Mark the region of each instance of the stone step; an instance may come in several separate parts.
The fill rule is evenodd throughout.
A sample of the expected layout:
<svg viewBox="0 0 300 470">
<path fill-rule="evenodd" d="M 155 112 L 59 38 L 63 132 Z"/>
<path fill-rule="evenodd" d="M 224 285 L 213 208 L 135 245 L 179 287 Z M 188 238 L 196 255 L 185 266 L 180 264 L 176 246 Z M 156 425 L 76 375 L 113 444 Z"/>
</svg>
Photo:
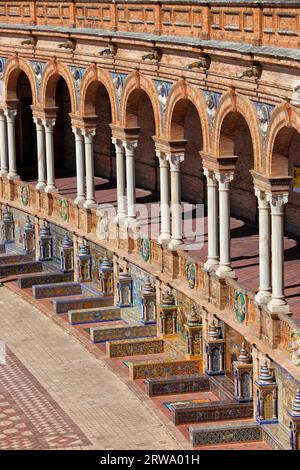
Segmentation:
<svg viewBox="0 0 300 470">
<path fill-rule="evenodd" d="M 141 355 L 155 354 L 164 353 L 164 340 L 159 338 L 142 338 L 144 339 L 122 340 L 118 341 L 118 340 L 112 342 L 108 341 L 106 343 L 106 352 L 109 357 L 121 357 Z"/>
<path fill-rule="evenodd" d="M 290 430 L 281 424 L 283 423 L 278 423 L 274 424 L 269 424 L 261 425 L 262 431 L 262 436 L 264 441 L 274 450 L 291 450 L 290 434 Z"/>
<path fill-rule="evenodd" d="M 72 324 L 92 323 L 99 322 L 110 321 L 121 320 L 120 309 L 119 307 L 115 307 L 107 306 L 109 307 L 86 309 L 80 310 L 72 310 L 68 312 L 68 321 Z"/>
<path fill-rule="evenodd" d="M 262 427 L 253 421 L 252 423 L 247 422 L 233 423 L 223 423 L 219 425 L 215 425 L 211 426 L 207 425 L 201 427 L 193 426 L 189 426 L 189 431 L 190 441 L 193 446 L 198 446 L 213 445 L 229 443 L 234 443 L 251 442 L 262 441 Z"/>
<path fill-rule="evenodd" d="M 240 403 L 233 401 L 217 401 L 219 402 L 203 403 L 181 404 L 174 405 L 172 408 L 172 415 L 174 424 L 176 425 L 188 423 L 193 423 L 211 421 L 236 420 L 246 418 L 253 418 L 253 403 Z"/>
<path fill-rule="evenodd" d="M 7 265 L 24 262 L 25 261 L 35 261 L 34 257 L 33 255 L 13 254 L 1 254 L 0 257 L 0 266 Z"/>
<path fill-rule="evenodd" d="M 76 298 L 56 299 L 52 300 L 54 312 L 58 314 L 65 313 L 71 310 L 88 309 L 100 307 L 113 306 L 113 297 L 108 297 L 104 298 L 103 296 L 81 296 Z"/>
<path fill-rule="evenodd" d="M 172 394 L 172 395 L 186 393 L 201 392 L 210 391 L 210 386 L 209 377 L 195 374 L 194 375 L 184 376 L 178 376 L 167 378 L 160 378 L 148 379 L 145 381 L 147 389 L 147 394 L 149 397 L 156 396 Z"/>
<path fill-rule="evenodd" d="M 28 273 L 39 272 L 43 270 L 42 263 L 39 261 L 23 261 L 25 262 L 18 263 L 14 263 L 0 266 L 0 277 L 8 277 L 8 276 L 21 274 Z"/>
<path fill-rule="evenodd" d="M 156 324 L 152 324 L 150 325 L 121 326 L 112 327 L 102 327 L 90 328 L 90 334 L 91 340 L 96 343 L 115 340 L 135 338 L 141 338 L 153 336 L 156 336 L 157 332 Z"/>
<path fill-rule="evenodd" d="M 57 273 L 43 272 L 43 273 L 32 275 L 27 275 L 17 278 L 18 285 L 21 289 L 30 288 L 35 285 L 39 285 L 55 283 L 59 283 L 70 282 L 74 281 L 74 273 Z"/>
<path fill-rule="evenodd" d="M 212 392 L 216 394 L 219 398 L 221 400 L 233 400 L 234 398 L 234 382 L 228 376 L 224 375 L 219 375 L 221 376 L 211 376 L 209 377 L 210 381 L 210 388 Z"/>
<path fill-rule="evenodd" d="M 130 378 L 135 379 L 145 379 L 178 376 L 199 374 L 200 366 L 200 361 L 191 359 L 192 360 L 178 359 L 162 359 L 164 360 L 145 361 L 135 362 L 129 363 L 129 374 Z"/>
<path fill-rule="evenodd" d="M 36 299 L 40 299 L 52 297 L 60 297 L 76 295 L 80 295 L 82 292 L 81 283 L 69 282 L 71 283 L 56 283 L 50 284 L 34 285 L 32 288 L 33 297 Z"/>
</svg>

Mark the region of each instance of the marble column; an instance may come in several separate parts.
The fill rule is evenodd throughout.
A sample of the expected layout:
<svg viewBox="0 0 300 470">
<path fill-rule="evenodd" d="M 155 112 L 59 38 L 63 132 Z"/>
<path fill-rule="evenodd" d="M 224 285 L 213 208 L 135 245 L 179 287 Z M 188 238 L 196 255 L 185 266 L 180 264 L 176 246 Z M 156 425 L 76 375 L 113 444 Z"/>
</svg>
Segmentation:
<svg viewBox="0 0 300 470">
<path fill-rule="evenodd" d="M 138 141 L 124 141 L 123 144 L 125 149 L 126 161 L 126 171 L 127 193 L 127 202 L 128 206 L 127 213 L 127 223 L 129 224 L 136 220 L 136 194 L 135 171 L 135 150 L 137 147 Z"/>
<path fill-rule="evenodd" d="M 170 197 L 169 168 L 169 163 L 166 156 L 164 152 L 158 151 L 157 150 L 156 155 L 159 160 L 160 172 L 160 205 L 161 227 L 160 234 L 158 238 L 158 243 L 163 243 L 170 240 L 171 235 L 170 224 Z"/>
<path fill-rule="evenodd" d="M 16 152 L 15 129 L 15 118 L 17 114 L 17 110 L 5 110 L 5 114 L 7 122 L 7 127 L 8 147 L 8 151 L 9 169 L 7 177 L 9 180 L 13 180 L 19 178 L 19 176 L 17 173 Z"/>
<path fill-rule="evenodd" d="M 53 134 L 53 130 L 55 123 L 55 118 L 45 118 L 43 123 L 45 130 L 46 152 L 46 157 L 47 179 L 47 183 L 45 189 L 45 193 L 51 193 L 57 191 L 55 183 L 55 172 L 54 149 Z"/>
<path fill-rule="evenodd" d="M 208 271 L 215 269 L 219 263 L 219 245 L 218 230 L 219 226 L 218 221 L 218 183 L 214 172 L 208 169 L 204 168 L 204 173 L 206 177 L 207 181 L 207 208 L 208 230 L 208 256 L 204 268 Z"/>
<path fill-rule="evenodd" d="M 182 235 L 182 218 L 181 195 L 181 184 L 180 169 L 180 165 L 184 160 L 184 154 L 182 153 L 180 154 L 172 154 L 167 156 L 170 165 L 171 183 L 171 203 L 172 225 L 171 223 L 172 231 L 171 240 L 168 246 L 171 251 L 175 249 L 183 244 Z"/>
<path fill-rule="evenodd" d="M 268 311 L 275 312 L 290 313 L 290 309 L 284 295 L 284 206 L 288 201 L 288 194 L 278 194 L 276 195 L 268 194 L 267 198 L 270 204 L 271 212 L 272 247 L 272 297 L 268 305 Z"/>
<path fill-rule="evenodd" d="M 234 176 L 234 172 L 227 172 L 225 173 L 220 173 L 216 174 L 219 186 L 219 216 L 220 250 L 220 255 L 219 266 L 216 271 L 216 274 L 220 277 L 235 277 L 235 274 L 231 266 L 231 257 L 230 224 L 230 183 Z"/>
<path fill-rule="evenodd" d="M 37 143 L 37 153 L 38 175 L 38 182 L 36 185 L 36 189 L 41 190 L 45 189 L 46 185 L 46 165 L 45 142 L 45 136 L 44 127 L 41 119 L 36 117 L 33 118 L 36 127 Z"/>
<path fill-rule="evenodd" d="M 259 289 L 256 295 L 255 300 L 260 304 L 265 304 L 270 300 L 271 296 L 271 238 L 270 215 L 270 207 L 265 192 L 255 187 L 255 194 L 258 200 L 259 218 Z"/>
<path fill-rule="evenodd" d="M 8 173 L 8 157 L 7 136 L 7 132 L 6 117 L 3 110 L 0 110 L 0 142 L 1 162 L 0 177 L 6 177 Z"/>
<path fill-rule="evenodd" d="M 84 140 L 83 136 L 82 129 L 74 127 L 72 129 L 75 137 L 76 165 L 76 169 L 77 191 L 77 195 L 74 201 L 75 205 L 82 205 L 85 201 L 85 171 L 84 164 L 85 166 L 84 155 Z"/>
<path fill-rule="evenodd" d="M 115 147 L 116 159 L 116 166 L 117 200 L 117 214 L 116 221 L 124 220 L 127 216 L 126 205 L 126 171 L 125 154 L 125 150 L 122 141 L 116 138 L 112 138 L 112 142 Z"/>
<path fill-rule="evenodd" d="M 95 129 L 83 129 L 85 148 L 86 172 L 86 200 L 83 207 L 88 209 L 94 207 L 97 205 L 95 197 L 94 176 L 94 162 L 93 143 L 93 139 L 95 135 L 96 131 Z"/>
</svg>

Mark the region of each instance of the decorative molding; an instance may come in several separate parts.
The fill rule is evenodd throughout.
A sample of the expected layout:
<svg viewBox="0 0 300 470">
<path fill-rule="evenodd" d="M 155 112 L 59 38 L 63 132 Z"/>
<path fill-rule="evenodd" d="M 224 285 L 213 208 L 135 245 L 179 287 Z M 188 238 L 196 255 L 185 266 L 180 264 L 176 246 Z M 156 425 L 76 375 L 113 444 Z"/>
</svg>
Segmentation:
<svg viewBox="0 0 300 470">
<path fill-rule="evenodd" d="M 161 112 L 162 124 L 164 125 L 165 114 L 167 101 L 170 91 L 173 85 L 173 83 L 160 80 L 155 80 L 155 86 L 157 91 L 158 99 L 160 104 Z"/>
<path fill-rule="evenodd" d="M 40 101 L 40 97 L 42 78 L 43 74 L 46 64 L 46 63 L 38 61 L 30 61 L 31 66 L 35 76 L 37 86 L 38 98 Z"/>
<path fill-rule="evenodd" d="M 263 142 L 265 143 L 266 136 L 270 120 L 271 114 L 274 109 L 274 106 L 269 104 L 253 101 L 254 104 L 257 112 L 259 127 Z"/>
<path fill-rule="evenodd" d="M 204 90 L 204 95 L 206 103 L 207 112 L 209 120 L 210 133 L 212 134 L 214 122 L 215 117 L 218 105 L 222 95 L 220 93 L 208 90 L 206 90 L 205 92 Z"/>
<path fill-rule="evenodd" d="M 70 69 L 73 80 L 75 90 L 76 98 L 76 108 L 78 109 L 80 93 L 81 85 L 83 77 L 85 73 L 85 69 L 83 68 L 76 67 L 72 66 L 70 66 Z"/>
<path fill-rule="evenodd" d="M 127 78 L 127 75 L 126 74 L 122 74 L 113 72 L 111 73 L 113 84 L 114 86 L 117 99 L 118 107 L 118 111 L 120 108 L 120 103 L 123 90 L 126 78 Z"/>
</svg>

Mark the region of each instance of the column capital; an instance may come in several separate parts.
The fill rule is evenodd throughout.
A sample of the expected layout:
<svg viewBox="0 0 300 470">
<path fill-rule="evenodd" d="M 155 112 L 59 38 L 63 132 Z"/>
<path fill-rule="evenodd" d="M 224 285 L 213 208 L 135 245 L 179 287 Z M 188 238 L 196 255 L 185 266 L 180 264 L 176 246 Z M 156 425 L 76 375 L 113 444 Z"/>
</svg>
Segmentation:
<svg viewBox="0 0 300 470">
<path fill-rule="evenodd" d="M 160 168 L 167 168 L 169 167 L 169 163 L 168 162 L 166 153 L 160 150 L 155 149 L 156 155 L 157 159 L 158 157 Z"/>
<path fill-rule="evenodd" d="M 271 214 L 274 215 L 282 215 L 283 213 L 284 205 L 286 205 L 288 201 L 288 193 L 278 194 L 267 193 L 267 201 L 269 202 L 271 210 Z"/>
<path fill-rule="evenodd" d="M 35 124 L 37 128 L 37 130 L 42 130 L 40 129 L 38 128 L 42 128 L 43 124 L 43 120 L 40 117 L 34 116 L 33 117 L 33 121 Z"/>
<path fill-rule="evenodd" d="M 124 141 L 123 142 L 123 146 L 125 150 L 126 154 L 126 156 L 134 155 L 135 149 L 137 148 L 138 142 L 137 140 L 126 140 Z"/>
<path fill-rule="evenodd" d="M 52 132 L 53 130 L 54 124 L 55 126 L 56 118 L 54 117 L 47 117 L 43 118 L 42 122 L 45 128 L 45 131 L 48 132 Z"/>
<path fill-rule="evenodd" d="M 210 187 L 215 187 L 217 186 L 216 171 L 205 167 L 203 169 L 203 172 L 205 176 L 207 179 L 207 186 Z"/>
<path fill-rule="evenodd" d="M 180 153 L 176 154 L 171 154 L 167 155 L 167 160 L 168 160 L 170 164 L 170 168 L 171 172 L 178 172 L 180 169 L 180 162 L 181 164 L 184 160 L 184 153 Z"/>
<path fill-rule="evenodd" d="M 14 121 L 15 118 L 17 114 L 17 109 L 6 109 L 4 112 L 5 115 L 8 121 Z"/>
<path fill-rule="evenodd" d="M 118 151 L 124 153 L 124 149 L 123 142 L 120 138 L 114 137 L 112 137 L 111 140 L 113 145 L 115 146 L 117 152 Z"/>
<path fill-rule="evenodd" d="M 218 181 L 219 185 L 219 190 L 221 190 L 228 191 L 230 188 L 230 184 L 234 177 L 234 172 L 223 172 L 219 173 L 215 173 L 216 180 Z"/>
<path fill-rule="evenodd" d="M 74 126 L 72 126 L 72 132 L 74 133 L 75 137 L 76 138 L 81 140 L 83 137 L 83 133 L 82 128 Z"/>
<path fill-rule="evenodd" d="M 84 138 L 86 143 L 92 142 L 93 139 L 96 133 L 96 128 L 85 128 L 83 129 L 82 130 L 82 134 Z"/>
<path fill-rule="evenodd" d="M 254 187 L 255 195 L 257 197 L 258 203 L 258 208 L 261 209 L 268 209 L 269 207 L 269 203 L 266 192 L 263 190 L 257 187 Z"/>
</svg>

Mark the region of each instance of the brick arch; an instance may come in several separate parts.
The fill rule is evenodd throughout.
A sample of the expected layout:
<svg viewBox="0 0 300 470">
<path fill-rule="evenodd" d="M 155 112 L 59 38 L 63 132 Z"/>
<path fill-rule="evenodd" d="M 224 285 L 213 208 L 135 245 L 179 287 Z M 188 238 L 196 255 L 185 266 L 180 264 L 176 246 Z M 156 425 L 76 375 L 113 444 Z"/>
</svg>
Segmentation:
<svg viewBox="0 0 300 470">
<path fill-rule="evenodd" d="M 29 81 L 31 89 L 32 95 L 32 100 L 33 106 L 37 106 L 38 100 L 38 95 L 36 81 L 34 73 L 30 63 L 26 60 L 17 56 L 14 56 L 9 59 L 6 64 L 3 77 L 4 91 L 4 102 L 17 99 L 17 84 L 19 76 L 21 72 L 25 73 Z"/>
<path fill-rule="evenodd" d="M 101 70 L 94 64 L 87 69 L 82 80 L 80 95 L 79 106 L 79 113 L 81 116 L 94 115 L 96 114 L 95 108 L 95 104 L 97 90 L 99 85 L 102 84 L 105 88 L 108 94 L 111 108 L 112 123 L 116 124 L 118 117 L 118 108 L 116 96 L 114 87 L 112 81 L 111 77 L 107 71 Z"/>
<path fill-rule="evenodd" d="M 212 153 L 217 156 L 228 154 L 233 151 L 233 141 L 222 134 L 222 129 L 225 119 L 231 113 L 238 113 L 243 117 L 247 124 L 251 137 L 253 151 L 254 169 L 260 172 L 262 165 L 262 145 L 257 114 L 255 107 L 248 99 L 235 93 L 234 91 L 231 91 L 223 95 L 219 102 L 214 121 L 214 125 L 212 135 Z"/>
<path fill-rule="evenodd" d="M 181 121 L 185 117 L 181 115 L 182 111 L 180 105 L 176 111 L 176 107 L 180 102 L 182 100 L 188 100 L 194 105 L 198 113 L 202 131 L 203 147 L 204 152 L 208 152 L 209 148 L 209 125 L 208 116 L 206 110 L 206 102 L 202 92 L 191 85 L 186 83 L 183 79 L 174 85 L 171 90 L 167 100 L 165 116 L 164 134 L 168 140 L 172 138 L 174 123 L 175 120 L 183 133 L 184 131 L 184 126 Z M 184 138 L 183 134 L 179 137 L 180 138 Z M 180 129 L 177 130 L 180 134 Z"/>
<path fill-rule="evenodd" d="M 138 72 L 134 72 L 128 76 L 125 82 L 120 102 L 120 125 L 123 127 L 133 127 L 137 126 L 137 122 L 138 104 L 141 92 L 145 92 L 149 98 L 151 103 L 154 117 L 156 135 L 159 136 L 161 132 L 162 124 L 161 114 L 159 101 L 157 96 L 157 92 L 153 81 L 145 77 Z"/>
<path fill-rule="evenodd" d="M 288 103 L 283 103 L 275 108 L 275 109 L 272 113 L 266 137 L 266 145 L 265 174 L 273 176 L 288 176 L 289 171 L 288 166 L 288 158 L 275 148 L 276 141 L 280 140 L 284 140 L 284 146 L 286 146 L 290 140 L 294 131 L 300 133 L 300 115 L 299 111 Z"/>
<path fill-rule="evenodd" d="M 76 113 L 76 94 L 73 79 L 71 72 L 67 67 L 56 61 L 50 61 L 46 66 L 42 77 L 41 90 L 41 105 L 45 108 L 52 107 L 56 107 L 55 98 L 56 86 L 59 79 L 61 76 L 65 81 L 69 90 L 71 105 L 71 113 L 74 114 Z"/>
</svg>

